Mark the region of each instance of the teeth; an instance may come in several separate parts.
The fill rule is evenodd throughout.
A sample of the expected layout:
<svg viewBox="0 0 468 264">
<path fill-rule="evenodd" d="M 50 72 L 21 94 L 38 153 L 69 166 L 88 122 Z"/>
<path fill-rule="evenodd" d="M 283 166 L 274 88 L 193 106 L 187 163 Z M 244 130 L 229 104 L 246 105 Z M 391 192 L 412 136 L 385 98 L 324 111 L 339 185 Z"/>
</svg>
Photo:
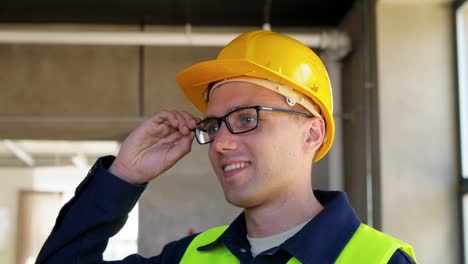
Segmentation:
<svg viewBox="0 0 468 264">
<path fill-rule="evenodd" d="M 239 162 L 241 163 L 236 163 L 228 165 L 224 167 L 224 172 L 225 172 L 236 169 L 247 167 L 250 164 L 247 162 Z"/>
</svg>

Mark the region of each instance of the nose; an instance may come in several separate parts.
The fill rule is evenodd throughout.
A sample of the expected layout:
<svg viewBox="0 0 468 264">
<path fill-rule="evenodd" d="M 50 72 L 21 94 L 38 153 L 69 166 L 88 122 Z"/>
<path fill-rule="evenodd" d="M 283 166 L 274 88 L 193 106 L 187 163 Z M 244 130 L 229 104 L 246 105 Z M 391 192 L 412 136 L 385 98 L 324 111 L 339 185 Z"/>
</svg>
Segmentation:
<svg viewBox="0 0 468 264">
<path fill-rule="evenodd" d="M 222 153 L 223 153 L 236 149 L 237 147 L 236 135 L 233 134 L 229 131 L 225 122 L 222 122 L 220 127 L 212 143 L 211 144 L 211 148 L 217 152 Z"/>
</svg>

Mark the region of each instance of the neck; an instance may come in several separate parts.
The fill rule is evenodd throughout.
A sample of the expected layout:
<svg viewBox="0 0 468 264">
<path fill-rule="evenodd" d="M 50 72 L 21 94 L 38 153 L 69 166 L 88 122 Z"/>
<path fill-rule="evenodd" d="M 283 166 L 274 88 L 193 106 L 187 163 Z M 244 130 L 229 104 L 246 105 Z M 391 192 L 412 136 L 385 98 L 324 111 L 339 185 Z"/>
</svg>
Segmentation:
<svg viewBox="0 0 468 264">
<path fill-rule="evenodd" d="M 287 231 L 301 224 L 306 222 L 316 216 L 323 208 L 314 195 L 310 184 L 299 186 L 302 190 L 298 191 L 298 188 L 291 188 L 291 193 L 286 193 L 281 197 L 277 197 L 275 200 L 266 202 L 258 206 L 245 209 L 245 215 L 248 234 L 251 238 L 256 238 L 267 237 Z"/>
</svg>

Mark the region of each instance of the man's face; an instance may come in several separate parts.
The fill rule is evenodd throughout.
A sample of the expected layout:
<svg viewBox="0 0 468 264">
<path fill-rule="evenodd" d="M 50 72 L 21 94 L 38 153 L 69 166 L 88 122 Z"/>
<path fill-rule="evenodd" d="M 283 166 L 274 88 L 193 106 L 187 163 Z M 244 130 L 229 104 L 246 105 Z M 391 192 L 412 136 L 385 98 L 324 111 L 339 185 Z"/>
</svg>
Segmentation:
<svg viewBox="0 0 468 264">
<path fill-rule="evenodd" d="M 308 134 L 307 118 L 284 113 L 261 111 L 258 126 L 255 130 L 242 134 L 231 134 L 223 122 L 209 149 L 209 157 L 213 168 L 223 188 L 226 199 L 231 203 L 242 208 L 252 208 L 269 202 L 278 201 L 282 199 L 290 199 L 296 189 L 299 174 L 303 171 L 304 167 L 308 167 L 310 172 L 311 155 L 304 155 L 305 149 L 304 143 Z M 220 117 L 237 108 L 256 105 L 285 108 L 290 108 L 286 103 L 284 97 L 274 92 L 254 84 L 243 82 L 230 82 L 222 85 L 211 93 L 207 113 L 207 117 Z"/>
</svg>

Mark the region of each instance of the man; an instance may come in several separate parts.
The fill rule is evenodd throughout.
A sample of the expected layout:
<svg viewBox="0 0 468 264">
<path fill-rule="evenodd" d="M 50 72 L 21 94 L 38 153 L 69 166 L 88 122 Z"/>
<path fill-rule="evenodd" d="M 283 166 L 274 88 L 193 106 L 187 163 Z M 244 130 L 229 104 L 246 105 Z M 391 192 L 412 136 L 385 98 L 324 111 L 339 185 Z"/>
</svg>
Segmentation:
<svg viewBox="0 0 468 264">
<path fill-rule="evenodd" d="M 389 263 L 415 263 L 415 257 L 410 246 L 361 223 L 342 192 L 312 191 L 312 165 L 326 154 L 332 145 L 334 133 L 331 87 L 325 67 L 317 56 L 305 45 L 284 35 L 265 31 L 255 31 L 242 34 L 223 49 L 215 60 L 194 65 L 177 75 L 178 82 L 191 102 L 207 116 L 202 121 L 187 112 L 165 111 L 156 114 L 133 131 L 124 142 L 117 157 L 104 157 L 97 161 L 86 178 L 77 189 L 75 197 L 62 209 L 52 232 L 38 258 L 37 263 L 103 263 L 102 257 L 108 238 L 117 232 L 125 222 L 127 215 L 143 191 L 145 184 L 159 176 L 189 152 L 194 136 L 200 144 L 210 144 L 208 155 L 228 202 L 244 209 L 243 213 L 228 226 L 216 228 L 167 244 L 159 256 L 148 258 L 132 254 L 121 263 Z"/>
</svg>

